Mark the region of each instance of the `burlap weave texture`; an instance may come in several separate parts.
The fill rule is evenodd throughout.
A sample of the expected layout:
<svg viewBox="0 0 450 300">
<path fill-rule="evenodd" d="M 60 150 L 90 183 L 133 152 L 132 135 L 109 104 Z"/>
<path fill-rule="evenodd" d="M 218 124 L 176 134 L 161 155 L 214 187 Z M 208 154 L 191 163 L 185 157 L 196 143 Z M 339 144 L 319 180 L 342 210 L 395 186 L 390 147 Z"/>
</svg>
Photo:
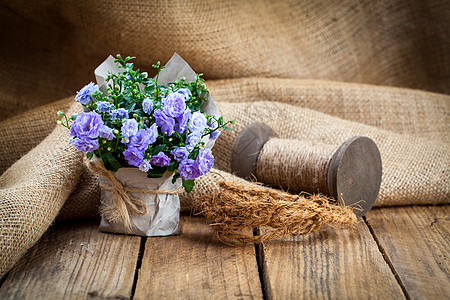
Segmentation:
<svg viewBox="0 0 450 300">
<path fill-rule="evenodd" d="M 438 0 L 424 1 L 351 1 L 302 1 L 288 0 L 240 1 L 236 0 L 220 1 L 140 1 L 63 1 L 43 0 L 30 2 L 23 0 L 1 0 L 0 26 L 9 30 L 2 30 L 2 50 L 0 76 L 7 83 L 0 87 L 1 118 L 70 95 L 91 78 L 91 71 L 109 54 L 116 52 L 137 56 L 139 65 L 148 70 L 157 60 L 166 61 L 177 51 L 197 72 L 202 72 L 210 79 L 253 77 L 266 77 L 331 80 L 413 88 L 449 94 L 450 63 L 449 42 L 450 15 L 447 1 Z"/>
<path fill-rule="evenodd" d="M 60 212 L 57 220 L 64 221 L 98 216 L 99 191 L 97 178 L 84 165 L 69 143 L 64 128 L 55 128 L 56 110 L 69 110 L 75 92 L 94 78 L 93 69 L 109 55 L 117 53 L 137 56 L 136 63 L 142 70 L 150 70 L 152 64 L 159 60 L 165 63 L 176 51 L 198 72 L 204 73 L 213 96 L 225 118 L 237 120 L 236 132 L 224 132 L 214 150 L 218 172 L 202 179 L 193 194 L 182 198 L 182 208 L 190 210 L 194 196 L 217 190 L 217 178 L 237 179 L 228 173 L 231 146 L 239 131 L 253 121 L 265 121 L 283 138 L 338 144 L 355 135 L 370 136 L 378 145 L 383 159 L 383 180 L 377 205 L 433 204 L 450 202 L 450 34 L 450 9 L 447 1 L 268 1 L 105 1 L 34 1 L 0 0 L 0 65 L 0 184 L 1 276 L 32 246 Z"/>
<path fill-rule="evenodd" d="M 0 264 L 0 274 L 3 275 L 33 244 L 37 242 L 53 221 L 63 205 L 76 186 L 82 167 L 82 159 L 80 153 L 75 152 L 69 141 L 69 133 L 64 127 L 58 127 L 37 146 L 12 165 L 0 178 Z M 72 113 L 78 112 L 82 106 L 74 105 L 70 111 Z"/>
<path fill-rule="evenodd" d="M 219 102 L 218 106 L 224 117 L 236 120 L 237 132 L 225 132 L 217 142 L 213 152 L 216 158 L 215 167 L 230 172 L 230 165 L 231 149 L 239 131 L 247 125 L 257 121 L 264 122 L 274 129 L 283 139 L 293 139 L 319 142 L 332 145 L 340 145 L 353 136 L 362 135 L 372 138 L 379 148 L 383 165 L 383 171 L 382 182 L 379 195 L 375 205 L 379 206 L 386 205 L 425 204 L 448 203 L 450 198 L 450 145 L 446 143 L 417 138 L 412 142 L 412 136 L 398 134 L 357 123 L 344 120 L 305 108 L 274 102 L 233 103 Z"/>
</svg>

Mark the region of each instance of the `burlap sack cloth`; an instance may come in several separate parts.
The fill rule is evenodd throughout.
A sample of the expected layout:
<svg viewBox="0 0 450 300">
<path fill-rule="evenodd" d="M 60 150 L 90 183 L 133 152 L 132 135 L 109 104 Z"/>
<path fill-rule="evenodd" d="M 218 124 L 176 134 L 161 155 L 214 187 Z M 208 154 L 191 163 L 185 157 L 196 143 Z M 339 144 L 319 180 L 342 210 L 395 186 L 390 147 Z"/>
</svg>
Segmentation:
<svg viewBox="0 0 450 300">
<path fill-rule="evenodd" d="M 94 3 L 41 1 L 28 2 L 3 0 L 0 10 L 1 61 L 0 80 L 0 179 L 0 276 L 4 275 L 14 264 L 41 236 L 59 213 L 57 220 L 72 220 L 96 216 L 99 196 L 98 181 L 82 163 L 81 157 L 68 142 L 68 131 L 61 127 L 55 129 L 55 112 L 60 109 L 68 110 L 73 100 L 54 101 L 71 96 L 93 78 L 93 69 L 110 54 L 119 53 L 138 57 L 136 63 L 145 71 L 158 60 L 164 62 L 177 51 L 196 71 L 206 74 L 207 83 L 225 119 L 235 119 L 238 131 L 255 120 L 263 121 L 275 129 L 282 138 L 309 140 L 337 144 L 354 135 L 370 136 L 379 146 L 383 162 L 383 181 L 376 205 L 392 205 L 448 203 L 450 198 L 450 97 L 446 94 L 450 93 L 450 10 L 447 1 L 258 1 L 162 2 L 126 1 L 120 2 L 98 1 Z M 216 168 L 229 172 L 230 148 L 237 132 L 225 132 L 214 147 Z M 214 178 L 204 178 L 193 195 L 199 195 L 214 187 Z M 184 197 L 184 205 L 187 210 L 192 204 L 190 197 Z"/>
</svg>

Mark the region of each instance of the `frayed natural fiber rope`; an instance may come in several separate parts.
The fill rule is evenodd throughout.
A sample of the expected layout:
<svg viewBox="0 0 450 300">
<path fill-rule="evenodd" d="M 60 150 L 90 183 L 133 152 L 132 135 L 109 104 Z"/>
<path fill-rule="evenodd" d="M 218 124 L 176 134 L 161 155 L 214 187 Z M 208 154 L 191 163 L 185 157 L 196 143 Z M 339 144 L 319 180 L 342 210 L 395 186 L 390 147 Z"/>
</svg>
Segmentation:
<svg viewBox="0 0 450 300">
<path fill-rule="evenodd" d="M 332 199 L 320 194 L 307 196 L 303 195 L 294 195 L 254 185 L 248 185 L 232 182 L 223 181 L 218 183 L 220 188 L 216 193 L 206 194 L 196 200 L 196 209 L 207 218 L 208 223 L 216 232 L 219 239 L 224 242 L 257 243 L 290 235 L 296 236 L 310 233 L 319 230 L 324 224 L 345 225 L 353 225 L 357 219 L 351 208 L 337 205 L 332 203 Z M 263 234 L 254 236 L 252 230 L 261 226 L 264 230 Z"/>
<path fill-rule="evenodd" d="M 160 189 L 158 190 L 152 190 L 128 187 L 124 187 L 120 181 L 116 179 L 113 172 L 106 170 L 101 161 L 96 161 L 88 160 L 87 165 L 92 172 L 104 177 L 110 181 L 112 186 L 100 184 L 101 188 L 112 191 L 111 203 L 101 203 L 100 210 L 101 214 L 111 223 L 122 223 L 128 232 L 132 232 L 134 225 L 131 221 L 130 214 L 133 213 L 140 216 L 144 216 L 148 214 L 148 208 L 145 202 L 140 199 L 132 197 L 128 194 L 131 193 L 158 194 L 177 194 L 181 192 L 182 188 L 171 190 Z"/>
</svg>

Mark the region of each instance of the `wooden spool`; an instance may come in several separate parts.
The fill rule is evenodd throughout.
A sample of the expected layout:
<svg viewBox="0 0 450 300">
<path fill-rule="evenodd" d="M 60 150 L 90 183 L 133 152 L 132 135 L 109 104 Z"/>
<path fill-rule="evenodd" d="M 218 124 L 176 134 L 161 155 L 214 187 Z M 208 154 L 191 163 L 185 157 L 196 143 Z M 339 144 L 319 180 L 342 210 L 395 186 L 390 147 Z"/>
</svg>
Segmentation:
<svg viewBox="0 0 450 300">
<path fill-rule="evenodd" d="M 320 185 L 325 186 L 327 190 L 305 190 L 300 187 L 297 189 L 309 192 L 320 192 L 328 195 L 337 200 L 339 204 L 360 207 L 354 211 L 357 216 L 363 216 L 373 207 L 380 188 L 382 171 L 381 157 L 377 146 L 370 138 L 362 136 L 355 136 L 348 140 L 340 146 L 336 146 L 336 150 L 329 161 L 326 179 L 326 183 Z M 234 144 L 231 155 L 231 169 L 234 174 L 240 177 L 247 179 L 257 178 L 256 170 L 258 158 L 261 151 L 264 146 L 269 139 L 278 137 L 276 133 L 270 127 L 265 124 L 260 122 L 256 122 L 244 128 L 237 138 Z M 289 144 L 289 139 L 285 141 Z M 286 188 L 281 185 L 280 188 Z"/>
</svg>

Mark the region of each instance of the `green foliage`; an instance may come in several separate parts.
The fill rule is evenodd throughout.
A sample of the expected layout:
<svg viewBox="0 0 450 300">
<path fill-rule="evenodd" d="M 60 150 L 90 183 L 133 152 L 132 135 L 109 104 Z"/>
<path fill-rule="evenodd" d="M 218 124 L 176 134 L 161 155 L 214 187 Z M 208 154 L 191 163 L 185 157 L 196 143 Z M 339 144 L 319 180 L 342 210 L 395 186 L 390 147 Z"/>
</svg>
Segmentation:
<svg viewBox="0 0 450 300">
<path fill-rule="evenodd" d="M 202 102 L 207 100 L 207 95 L 208 91 L 200 74 L 196 75 L 196 80 L 191 82 L 186 82 L 185 78 L 170 84 L 166 86 L 158 84 L 159 73 L 166 68 L 159 62 L 152 66 L 157 70 L 157 74 L 154 79 L 148 77 L 148 73 L 139 70 L 134 70 L 134 64 L 131 62 L 135 57 L 128 57 L 124 58 L 119 53 L 114 60 L 117 66 L 124 71 L 115 74 L 109 72 L 106 78 L 107 86 L 107 93 L 105 94 L 100 91 L 92 93 L 93 100 L 85 107 L 91 110 L 96 110 L 96 102 L 101 101 L 105 101 L 111 103 L 113 109 L 122 108 L 126 109 L 131 117 L 138 121 L 140 129 L 151 126 L 154 122 L 154 118 L 144 113 L 142 103 L 145 98 L 151 99 L 153 103 L 153 109 L 162 109 L 162 99 L 171 93 L 181 89 L 188 88 L 191 92 L 192 96 L 186 104 L 192 112 L 200 110 Z M 111 141 L 99 139 L 101 145 L 97 152 L 100 156 L 106 152 L 112 152 L 117 153 L 117 158 L 122 158 L 121 154 L 125 149 L 121 142 L 120 129 L 122 125 L 119 119 L 113 120 L 108 113 L 100 113 L 106 126 L 117 129 L 119 133 L 116 138 Z M 146 151 L 146 158 L 157 154 L 162 151 L 169 155 L 171 149 L 185 145 L 186 135 L 181 136 L 175 133 L 170 139 L 164 136 L 159 136 L 157 142 Z M 63 125 L 70 127 L 68 120 Z"/>
<path fill-rule="evenodd" d="M 153 166 L 154 167 L 147 172 L 147 177 L 152 178 L 161 178 L 166 171 L 167 171 L 167 167 Z"/>
<path fill-rule="evenodd" d="M 195 184 L 194 180 L 184 180 L 183 178 L 182 183 L 183 187 L 184 187 L 186 192 L 189 193 L 191 192 Z"/>
<path fill-rule="evenodd" d="M 180 174 L 176 172 L 175 173 L 172 179 L 172 183 L 175 184 L 176 181 L 180 178 Z"/>
<path fill-rule="evenodd" d="M 103 152 L 105 153 L 101 154 L 101 158 L 104 165 L 107 170 L 115 172 L 121 167 L 121 165 L 114 156 L 111 152 Z"/>
<path fill-rule="evenodd" d="M 121 70 L 118 74 L 108 73 L 106 80 L 106 93 L 99 91 L 91 93 L 92 100 L 85 106 L 85 110 L 97 112 L 101 116 L 104 125 L 114 130 L 114 137 L 111 141 L 101 137 L 97 138 L 99 142 L 99 148 L 93 152 L 86 153 L 88 158 L 92 158 L 94 154 L 102 159 L 106 169 L 115 172 L 121 167 L 129 167 L 128 162 L 124 158 L 123 152 L 127 149 L 127 142 L 122 133 L 122 120 L 112 118 L 109 112 L 101 112 L 97 110 L 97 102 L 101 101 L 110 103 L 111 110 L 122 108 L 127 110 L 130 118 L 134 118 L 138 123 L 138 129 L 147 129 L 155 123 L 153 113 L 155 109 L 162 109 L 163 105 L 162 101 L 167 95 L 182 89 L 190 89 L 191 97 L 186 101 L 186 105 L 192 112 L 199 111 L 202 105 L 208 98 L 208 91 L 201 74 L 197 74 L 194 81 L 188 82 L 183 78 L 167 85 L 162 85 L 158 83 L 160 73 L 165 67 L 158 62 L 152 66 L 157 72 L 156 78 L 149 78 L 148 73 L 134 70 L 133 57 L 124 58 L 118 53 L 114 61 Z M 169 137 L 159 132 L 156 142 L 150 145 L 144 152 L 144 158 L 148 159 L 162 152 L 172 159 L 169 166 L 163 167 L 154 166 L 146 173 L 149 178 L 161 178 L 166 171 L 174 172 L 174 182 L 181 176 L 177 172 L 180 162 L 174 160 L 170 152 L 175 149 L 186 145 L 188 130 L 181 134 L 175 132 Z M 226 126 L 234 121 L 225 122 L 222 117 L 218 117 L 205 115 L 209 124 L 203 136 L 208 135 L 219 129 L 234 130 Z M 57 114 L 63 117 L 58 123 L 69 129 L 76 116 L 68 118 L 62 111 Z M 147 98 L 153 102 L 153 112 L 145 113 L 142 106 L 143 100 Z M 202 141 L 189 153 L 189 158 L 195 160 L 198 155 L 200 147 L 205 146 Z M 194 180 L 183 180 L 183 185 L 188 192 L 192 190 L 194 184 Z"/>
</svg>

